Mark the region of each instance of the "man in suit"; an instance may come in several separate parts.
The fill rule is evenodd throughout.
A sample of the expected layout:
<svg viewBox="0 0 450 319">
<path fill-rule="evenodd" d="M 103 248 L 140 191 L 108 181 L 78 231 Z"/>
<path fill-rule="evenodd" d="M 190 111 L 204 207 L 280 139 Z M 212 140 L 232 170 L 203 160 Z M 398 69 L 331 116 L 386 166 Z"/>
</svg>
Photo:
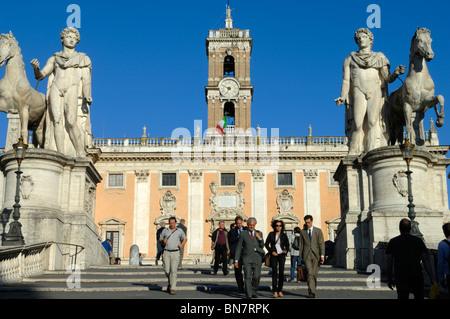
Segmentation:
<svg viewBox="0 0 450 319">
<path fill-rule="evenodd" d="M 299 251 L 300 257 L 305 265 L 307 274 L 308 294 L 309 292 L 308 298 L 315 298 L 317 281 L 317 277 L 319 269 L 319 262 L 324 263 L 325 247 L 324 238 L 321 229 L 313 226 L 313 217 L 307 214 L 304 218 L 306 228 L 300 231 L 300 244 Z"/>
<path fill-rule="evenodd" d="M 250 217 L 247 222 L 248 229 L 242 232 L 239 238 L 239 241 L 236 247 L 234 264 L 235 268 L 239 268 L 240 259 L 242 255 L 242 261 L 244 272 L 246 297 L 249 299 L 258 297 L 257 293 L 257 289 L 259 285 L 261 275 L 262 257 L 264 254 L 264 244 L 262 232 L 255 230 L 256 222 L 256 218 Z"/>
<path fill-rule="evenodd" d="M 243 231 L 247 230 L 247 228 L 243 226 L 243 217 L 237 216 L 235 220 L 236 227 L 230 230 L 230 236 L 229 240 L 230 244 L 230 260 L 235 261 L 235 256 L 236 248 L 239 241 L 240 235 Z M 235 277 L 238 288 L 240 293 L 245 293 L 243 276 L 242 273 L 242 256 L 241 259 L 238 263 L 238 268 L 234 268 Z"/>
</svg>

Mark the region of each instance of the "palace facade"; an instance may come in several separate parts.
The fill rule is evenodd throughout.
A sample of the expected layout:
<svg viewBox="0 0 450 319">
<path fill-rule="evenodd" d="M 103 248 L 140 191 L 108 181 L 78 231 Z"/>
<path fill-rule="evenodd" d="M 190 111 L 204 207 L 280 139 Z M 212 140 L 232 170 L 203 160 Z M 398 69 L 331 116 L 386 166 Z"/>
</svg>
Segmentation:
<svg viewBox="0 0 450 319">
<path fill-rule="evenodd" d="M 252 40 L 249 30 L 234 29 L 229 7 L 224 28 L 210 31 L 206 43 L 209 71 L 205 92 L 208 112 L 208 128 L 202 137 L 198 127 L 193 137 L 169 138 L 152 138 L 147 136 L 145 127 L 142 137 L 117 139 L 109 138 L 94 140 L 94 145 L 102 151 L 94 165 L 103 179 L 97 186 L 95 221 L 99 228 L 102 239 L 111 238 L 116 255 L 126 262 L 131 245 L 138 245 L 140 252 L 146 254 L 151 260 L 156 254 L 156 232 L 172 216 L 186 221 L 188 239 L 184 258 L 193 262 L 210 260 L 210 235 L 218 227 L 219 220 L 224 220 L 228 229 L 238 214 L 246 221 L 250 217 L 257 217 L 257 226 L 266 236 L 271 230 L 271 220 L 283 219 L 290 234 L 296 226 L 303 227 L 303 217 L 308 214 L 314 216 L 314 224 L 323 230 L 326 240 L 333 240 L 340 213 L 339 186 L 333 181 L 333 175 L 341 159 L 348 153 L 346 137 L 279 137 L 276 132 L 261 135 L 261 129 L 251 129 L 251 106 L 253 98 L 253 88 L 250 75 L 250 61 L 252 50 Z M 225 115 L 228 124 L 223 136 L 217 133 L 216 126 Z"/>
<path fill-rule="evenodd" d="M 147 260 L 152 261 L 157 254 L 156 232 L 172 216 L 186 221 L 188 239 L 183 257 L 189 262 L 205 262 L 211 259 L 210 236 L 221 220 L 225 221 L 227 229 L 237 216 L 242 216 L 245 222 L 249 217 L 257 217 L 257 228 L 266 236 L 272 230 L 271 221 L 275 219 L 284 220 L 288 234 L 296 227 L 303 227 L 303 217 L 308 214 L 313 216 L 315 226 L 321 228 L 326 240 L 334 241 L 340 218 L 340 200 L 339 185 L 334 181 L 333 176 L 340 162 L 348 154 L 347 137 L 313 137 L 310 130 L 309 136 L 299 137 L 279 137 L 276 132 L 261 134 L 261 128 L 253 129 L 251 123 L 251 108 L 253 97 L 253 88 L 250 73 L 252 46 L 250 31 L 234 28 L 229 7 L 224 28 L 210 31 L 206 43 L 209 71 L 205 91 L 208 114 L 208 128 L 203 136 L 198 126 L 194 135 L 177 138 L 149 138 L 144 127 L 142 137 L 94 139 L 94 146 L 102 151 L 94 165 L 102 177 L 102 182 L 97 185 L 96 196 L 95 221 L 99 228 L 102 239 L 112 239 L 115 254 L 126 263 L 131 245 L 138 245 L 140 252 L 148 256 Z M 216 126 L 225 116 L 228 124 L 223 135 L 217 133 Z"/>
</svg>

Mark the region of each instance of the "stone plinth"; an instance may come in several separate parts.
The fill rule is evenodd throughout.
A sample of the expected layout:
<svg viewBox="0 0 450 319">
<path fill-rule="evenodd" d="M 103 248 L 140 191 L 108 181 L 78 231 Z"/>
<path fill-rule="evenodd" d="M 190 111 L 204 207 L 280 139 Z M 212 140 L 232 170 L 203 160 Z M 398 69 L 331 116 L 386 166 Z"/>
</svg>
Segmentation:
<svg viewBox="0 0 450 319">
<path fill-rule="evenodd" d="M 338 230 L 335 253 L 337 267 L 364 269 L 371 264 L 378 264 L 384 270 L 384 249 L 387 242 L 399 234 L 398 224 L 402 218 L 408 218 L 408 192 L 407 165 L 403 157 L 399 146 L 387 146 L 372 151 L 363 156 L 347 156 L 340 164 L 334 176 L 335 180 L 339 182 L 341 198 L 341 220 Z M 436 248 L 438 243 L 442 238 L 442 224 L 450 219 L 448 204 L 446 167 L 450 164 L 450 160 L 445 157 L 448 147 L 425 147 L 415 149 L 414 157 L 410 163 L 412 190 L 415 207 L 416 216 L 415 220 L 419 223 L 419 228 L 424 237 L 427 247 Z"/>
<path fill-rule="evenodd" d="M 50 269 L 66 269 L 73 261 L 70 257 L 74 255 L 76 249 L 75 244 L 85 248 L 76 256 L 77 264 L 83 269 L 91 265 L 108 263 L 107 255 L 101 243 L 97 227 L 94 222 L 96 185 L 100 182 L 101 178 L 90 159 L 68 157 L 54 151 L 30 148 L 27 152 L 21 166 L 22 173 L 21 177 L 20 210 L 20 221 L 22 225 L 22 231 L 26 245 L 45 242 L 56 242 L 60 248 L 54 251 L 51 263 Z M 17 163 L 14 157 L 13 151 L 8 151 L 0 159 L 1 165 L 5 176 L 4 181 L 4 195 L 2 205 L 2 212 L 8 211 L 14 204 Z M 11 214 L 5 226 L 12 220 Z M 3 232 L 8 231 L 7 227 Z M 78 251 L 82 250 L 78 246 Z"/>
</svg>

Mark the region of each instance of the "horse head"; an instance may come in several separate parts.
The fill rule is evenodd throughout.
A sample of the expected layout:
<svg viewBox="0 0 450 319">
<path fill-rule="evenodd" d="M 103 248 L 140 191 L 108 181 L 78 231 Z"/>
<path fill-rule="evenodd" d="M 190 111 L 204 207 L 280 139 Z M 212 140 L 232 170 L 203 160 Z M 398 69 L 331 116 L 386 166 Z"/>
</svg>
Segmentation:
<svg viewBox="0 0 450 319">
<path fill-rule="evenodd" d="M 428 62 L 432 60 L 434 56 L 434 53 L 431 47 L 432 40 L 430 36 L 431 32 L 427 29 L 418 27 L 412 39 L 411 44 L 411 58 L 414 54 L 424 58 Z"/>
<path fill-rule="evenodd" d="M 16 55 L 18 53 L 20 53 L 20 49 L 17 41 L 13 35 L 11 30 L 9 34 L 1 34 L 0 37 L 0 67 L 4 65 L 6 61 L 10 59 Z"/>
</svg>

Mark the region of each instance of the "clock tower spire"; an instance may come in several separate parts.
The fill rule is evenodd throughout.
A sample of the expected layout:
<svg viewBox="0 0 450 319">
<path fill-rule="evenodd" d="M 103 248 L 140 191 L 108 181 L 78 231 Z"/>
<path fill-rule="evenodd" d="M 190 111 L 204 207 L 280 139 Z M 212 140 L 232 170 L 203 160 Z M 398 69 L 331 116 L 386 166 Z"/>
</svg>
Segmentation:
<svg viewBox="0 0 450 319">
<path fill-rule="evenodd" d="M 206 40 L 206 45 L 208 60 L 208 83 L 205 89 L 205 93 L 208 110 L 208 128 L 215 131 L 216 126 L 224 116 L 228 116 L 226 134 L 232 134 L 239 132 L 245 132 L 251 128 L 251 105 L 253 98 L 253 86 L 251 85 L 250 70 L 250 60 L 252 49 L 252 40 L 249 30 L 242 30 L 233 26 L 233 21 L 231 17 L 232 10 L 228 2 L 226 10 L 225 28 L 221 28 L 209 31 L 209 36 Z"/>
</svg>

